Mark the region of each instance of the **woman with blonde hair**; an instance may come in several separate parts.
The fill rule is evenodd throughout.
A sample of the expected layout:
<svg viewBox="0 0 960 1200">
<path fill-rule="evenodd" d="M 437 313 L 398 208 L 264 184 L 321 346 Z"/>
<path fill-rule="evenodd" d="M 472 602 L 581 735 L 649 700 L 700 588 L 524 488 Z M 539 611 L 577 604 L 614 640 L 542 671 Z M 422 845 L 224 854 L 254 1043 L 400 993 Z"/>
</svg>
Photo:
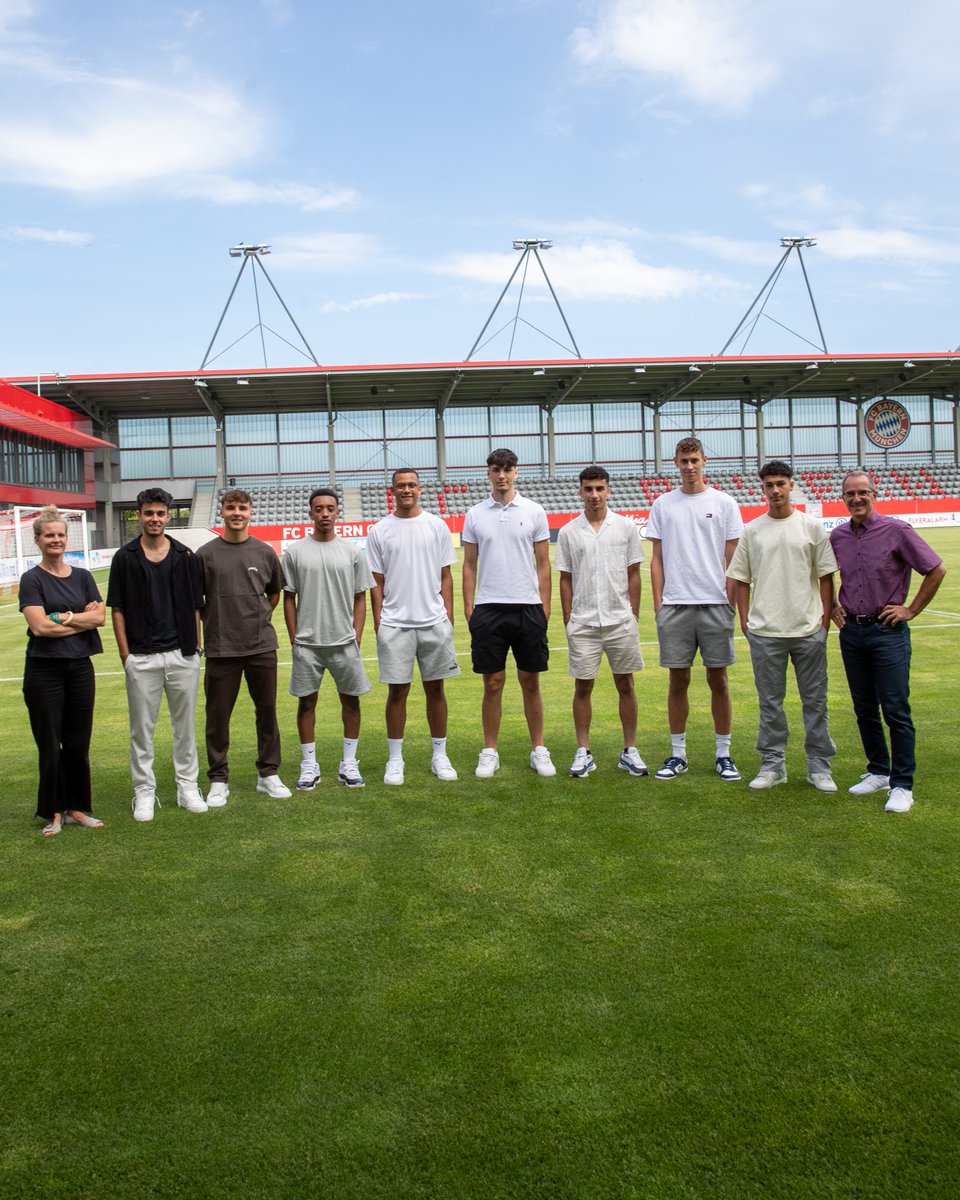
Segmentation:
<svg viewBox="0 0 960 1200">
<path fill-rule="evenodd" d="M 39 756 L 39 779 L 37 815 L 44 820 L 43 837 L 59 834 L 65 823 L 96 829 L 104 824 L 92 815 L 89 754 L 95 697 L 95 678 L 90 656 L 103 652 L 98 629 L 105 624 L 105 608 L 91 572 L 66 562 L 67 526 L 56 507 L 44 508 L 33 523 L 34 539 L 42 557 L 40 563 L 23 574 L 19 588 L 19 605 L 29 627 L 23 691 Z"/>
</svg>

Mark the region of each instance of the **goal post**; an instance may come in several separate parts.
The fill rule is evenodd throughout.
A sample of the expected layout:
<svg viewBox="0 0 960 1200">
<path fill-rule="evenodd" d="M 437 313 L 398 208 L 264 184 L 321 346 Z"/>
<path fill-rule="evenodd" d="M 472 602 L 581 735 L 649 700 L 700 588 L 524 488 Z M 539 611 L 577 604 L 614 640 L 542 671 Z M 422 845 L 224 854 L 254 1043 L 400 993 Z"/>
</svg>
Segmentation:
<svg viewBox="0 0 960 1200">
<path fill-rule="evenodd" d="M 34 542 L 33 521 L 42 513 L 44 506 L 17 506 L 0 511 L 0 560 L 4 575 L 12 575 L 16 580 L 31 566 L 39 562 L 41 557 Z M 66 560 L 90 569 L 89 540 L 87 514 L 85 509 L 58 508 L 59 517 L 65 522 L 67 533 Z"/>
</svg>

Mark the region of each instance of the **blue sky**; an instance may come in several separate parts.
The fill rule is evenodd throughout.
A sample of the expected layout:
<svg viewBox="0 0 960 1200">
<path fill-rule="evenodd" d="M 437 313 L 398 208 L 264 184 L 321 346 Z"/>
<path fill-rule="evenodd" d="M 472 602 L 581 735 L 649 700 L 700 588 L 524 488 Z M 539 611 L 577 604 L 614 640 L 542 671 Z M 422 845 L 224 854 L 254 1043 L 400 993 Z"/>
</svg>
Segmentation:
<svg viewBox="0 0 960 1200">
<path fill-rule="evenodd" d="M 781 235 L 811 235 L 819 244 L 805 255 L 830 352 L 950 350 L 960 344 L 960 220 L 958 198 L 960 6 L 943 1 L 599 0 L 409 0 L 407 4 L 228 0 L 198 6 L 104 0 L 83 6 L 61 0 L 0 0 L 0 271 L 0 375 L 198 368 L 237 272 L 227 247 L 239 241 L 270 243 L 267 268 L 322 364 L 447 361 L 466 355 L 516 262 L 515 237 L 553 238 L 543 258 L 584 356 L 701 355 L 718 352 L 776 263 Z M 760 353 L 803 353 L 817 336 L 795 260 L 791 261 L 746 349 Z M 520 325 L 512 357 L 551 357 L 564 331 L 539 279 L 531 276 L 520 315 L 543 332 Z M 214 353 L 255 325 L 254 295 L 246 273 Z M 263 365 L 259 339 L 248 335 L 216 361 L 232 369 Z M 297 365 L 305 359 L 268 335 L 268 365 Z M 267 293 L 263 317 L 281 335 L 295 337 Z M 507 357 L 508 328 L 479 357 Z M 517 306 L 514 292 L 491 329 L 505 325 Z"/>
</svg>

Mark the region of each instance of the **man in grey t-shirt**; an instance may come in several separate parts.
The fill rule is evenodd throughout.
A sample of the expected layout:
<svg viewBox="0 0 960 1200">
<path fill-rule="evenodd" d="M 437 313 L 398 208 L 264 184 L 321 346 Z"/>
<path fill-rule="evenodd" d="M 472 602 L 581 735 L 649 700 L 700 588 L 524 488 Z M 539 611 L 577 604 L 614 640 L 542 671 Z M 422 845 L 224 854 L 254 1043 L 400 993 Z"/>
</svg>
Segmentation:
<svg viewBox="0 0 960 1200">
<path fill-rule="evenodd" d="M 284 554 L 284 618 L 292 646 L 293 662 L 289 692 L 299 699 L 297 717 L 302 759 L 298 790 L 312 790 L 320 780 L 315 741 L 316 707 L 320 683 L 327 669 L 332 676 L 340 698 L 343 724 L 343 752 L 338 771 L 339 781 L 354 789 L 365 786 L 356 760 L 361 718 L 359 697 L 371 689 L 358 649 L 366 617 L 366 592 L 374 582 L 362 550 L 353 543 L 337 537 L 335 527 L 339 514 L 337 494 L 330 488 L 319 488 L 310 495 L 309 510 L 315 528 L 307 537 L 289 547 Z"/>
</svg>

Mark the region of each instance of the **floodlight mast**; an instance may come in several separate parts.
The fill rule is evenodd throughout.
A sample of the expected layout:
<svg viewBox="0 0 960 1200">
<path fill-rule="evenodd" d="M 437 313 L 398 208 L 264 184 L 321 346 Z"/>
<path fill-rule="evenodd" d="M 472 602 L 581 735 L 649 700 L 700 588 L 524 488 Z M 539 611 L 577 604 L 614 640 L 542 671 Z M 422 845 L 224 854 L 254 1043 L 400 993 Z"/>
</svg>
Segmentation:
<svg viewBox="0 0 960 1200">
<path fill-rule="evenodd" d="M 261 313 L 259 291 L 256 278 L 256 268 L 261 271 L 276 296 L 286 315 L 299 336 L 309 358 L 316 367 L 320 365 L 309 343 L 286 304 L 262 262 L 262 257 L 271 253 L 271 245 L 238 243 L 228 249 L 229 257 L 242 260 L 236 277 L 199 369 L 204 370 L 210 360 L 210 355 L 242 276 L 249 263 L 251 267 L 257 314 L 257 323 L 253 328 L 259 329 L 264 367 L 268 366 L 264 336 L 264 326 Z"/>
<path fill-rule="evenodd" d="M 813 347 L 827 354 L 826 342 L 801 249 L 817 246 L 817 240 L 808 236 L 782 236 L 779 245 L 784 249 L 784 253 L 721 350 L 718 356 L 723 356 L 757 309 L 747 340 L 761 317 L 790 255 L 795 252 L 799 261 L 809 299 L 820 337 L 820 345 Z M 741 355 L 746 347 L 746 340 L 741 350 Z M 756 309 L 762 297 L 764 302 Z"/>
<path fill-rule="evenodd" d="M 512 352 L 523 295 L 530 255 L 534 255 L 571 342 L 576 358 L 583 358 L 548 274 L 538 251 L 553 248 L 553 240 L 538 238 L 522 238 L 513 240 L 513 249 L 522 252 L 509 278 L 474 343 L 464 361 L 470 361 L 480 345 L 485 333 L 503 301 L 506 294 L 522 266 L 523 272 L 515 314 L 507 324 L 513 325 L 507 358 L 509 362 Z"/>
</svg>

